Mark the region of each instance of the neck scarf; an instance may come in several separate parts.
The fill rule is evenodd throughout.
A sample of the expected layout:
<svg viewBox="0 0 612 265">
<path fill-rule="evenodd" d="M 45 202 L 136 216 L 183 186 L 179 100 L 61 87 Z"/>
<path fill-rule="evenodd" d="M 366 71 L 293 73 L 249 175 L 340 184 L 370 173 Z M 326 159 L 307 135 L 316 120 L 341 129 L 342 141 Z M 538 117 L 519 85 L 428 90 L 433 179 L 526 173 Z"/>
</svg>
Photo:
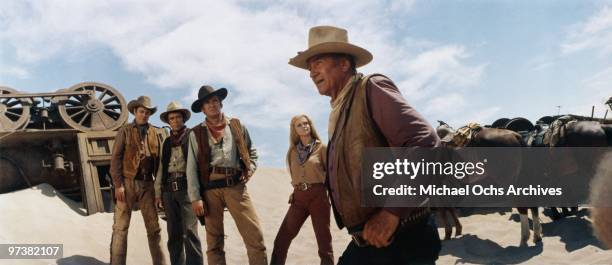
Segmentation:
<svg viewBox="0 0 612 265">
<path fill-rule="evenodd" d="M 312 140 L 309 144 L 305 145 L 300 141 L 296 146 L 297 153 L 298 155 L 298 159 L 300 164 L 304 164 L 308 158 L 314 148 L 315 144 L 315 139 L 312 139 Z"/>
<path fill-rule="evenodd" d="M 360 80 L 363 75 L 361 74 L 357 74 L 352 77 L 349 80 L 334 100 L 330 102 L 332 109 L 330 113 L 328 125 L 328 139 L 332 139 L 334 135 L 335 128 L 342 108 L 345 104 L 347 96 L 352 89 L 354 89 L 355 84 Z"/>
<path fill-rule="evenodd" d="M 206 120 L 206 124 L 208 128 L 208 129 L 213 137 L 217 142 L 222 138 L 223 138 L 224 132 L 226 126 L 226 122 L 225 118 L 223 114 L 221 114 L 221 122 L 218 124 L 212 124 L 207 118 Z"/>
<path fill-rule="evenodd" d="M 148 127 L 148 123 L 146 124 L 141 124 L 143 125 L 137 124 L 137 128 L 139 129 L 139 134 L 140 132 L 141 139 L 145 139 L 147 133 Z"/>
<path fill-rule="evenodd" d="M 185 137 L 187 131 L 185 126 L 182 127 L 182 128 L 175 132 L 174 131 L 172 132 L 170 137 L 171 141 L 173 147 L 180 146 L 184 137 Z"/>
</svg>

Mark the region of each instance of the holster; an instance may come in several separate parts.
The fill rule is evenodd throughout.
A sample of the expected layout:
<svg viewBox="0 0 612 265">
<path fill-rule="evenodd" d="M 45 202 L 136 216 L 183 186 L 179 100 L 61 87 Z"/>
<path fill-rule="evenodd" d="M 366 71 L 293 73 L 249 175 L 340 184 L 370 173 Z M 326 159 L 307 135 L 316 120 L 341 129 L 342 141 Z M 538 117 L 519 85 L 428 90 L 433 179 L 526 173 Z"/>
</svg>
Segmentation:
<svg viewBox="0 0 612 265">
<path fill-rule="evenodd" d="M 206 200 L 205 191 L 205 190 L 201 188 L 200 191 L 200 193 L 203 203 L 205 210 L 206 208 L 205 212 L 208 211 L 208 205 Z M 205 226 L 205 215 L 201 216 L 196 216 L 202 226 Z"/>
</svg>

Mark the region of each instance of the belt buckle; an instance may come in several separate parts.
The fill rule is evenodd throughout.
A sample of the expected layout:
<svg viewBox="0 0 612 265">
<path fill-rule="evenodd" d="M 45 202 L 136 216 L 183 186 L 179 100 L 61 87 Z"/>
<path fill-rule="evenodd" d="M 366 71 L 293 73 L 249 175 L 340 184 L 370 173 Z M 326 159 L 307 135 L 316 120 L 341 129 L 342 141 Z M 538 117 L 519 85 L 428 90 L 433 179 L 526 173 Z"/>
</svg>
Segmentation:
<svg viewBox="0 0 612 265">
<path fill-rule="evenodd" d="M 234 181 L 233 176 L 229 176 L 231 177 L 226 177 L 226 184 L 228 187 L 236 185 L 235 184 L 235 179 Z"/>
<path fill-rule="evenodd" d="M 308 188 L 308 184 L 306 183 L 301 183 L 298 185 L 300 190 L 302 191 L 306 191 Z"/>
<path fill-rule="evenodd" d="M 179 187 L 178 189 L 178 181 L 173 181 L 172 184 L 172 191 L 178 191 Z"/>
</svg>

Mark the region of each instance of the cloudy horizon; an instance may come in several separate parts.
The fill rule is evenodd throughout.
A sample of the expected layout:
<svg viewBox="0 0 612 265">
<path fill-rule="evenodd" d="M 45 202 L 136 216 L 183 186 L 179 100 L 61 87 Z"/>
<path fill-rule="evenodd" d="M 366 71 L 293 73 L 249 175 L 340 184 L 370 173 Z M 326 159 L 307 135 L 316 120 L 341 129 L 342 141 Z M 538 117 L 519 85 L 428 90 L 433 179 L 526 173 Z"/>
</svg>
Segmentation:
<svg viewBox="0 0 612 265">
<path fill-rule="evenodd" d="M 288 59 L 306 48 L 308 28 L 318 25 L 335 25 L 348 30 L 350 41 L 369 50 L 374 56 L 372 63 L 358 70 L 364 73 L 383 73 L 394 81 L 406 99 L 435 127 L 440 119 L 457 128 L 473 121 L 488 125 L 498 118 L 523 116 L 533 121 L 542 116 L 563 113 L 590 115 L 592 105 L 596 107 L 596 117 L 602 117 L 606 109 L 604 103 L 612 94 L 612 1 L 417 1 L 278 1 L 272 0 L 200 1 L 196 0 L 168 1 L 70 1 L 66 0 L 24 1 L 7 0 L 0 5 L 0 85 L 28 92 L 52 92 L 86 80 L 106 83 L 120 90 L 127 101 L 146 93 L 162 111 L 171 100 L 177 100 L 187 107 L 197 96 L 197 89 L 204 84 L 228 88 L 229 95 L 224 105 L 226 113 L 239 118 L 248 126 L 264 166 L 281 167 L 288 143 L 288 123 L 293 114 L 306 113 L 313 118 L 322 137 L 326 140 L 329 99 L 318 94 L 306 71 L 287 65 Z M 204 118 L 197 113 L 187 125 L 193 126 Z M 157 116 L 151 120 L 155 125 L 162 125 Z"/>
</svg>

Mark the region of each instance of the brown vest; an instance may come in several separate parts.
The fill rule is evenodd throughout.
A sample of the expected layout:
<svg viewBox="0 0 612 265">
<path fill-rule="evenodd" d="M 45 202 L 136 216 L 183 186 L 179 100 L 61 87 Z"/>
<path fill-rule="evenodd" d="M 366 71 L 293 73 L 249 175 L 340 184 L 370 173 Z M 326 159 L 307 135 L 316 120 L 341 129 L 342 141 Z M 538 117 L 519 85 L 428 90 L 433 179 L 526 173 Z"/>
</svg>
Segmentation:
<svg viewBox="0 0 612 265">
<path fill-rule="evenodd" d="M 124 149 L 124 152 L 122 164 L 124 178 L 134 178 L 136 175 L 141 162 L 140 151 L 145 149 L 145 145 L 142 143 L 140 134 L 137 127 L 133 123 L 125 125 L 124 129 L 126 138 Z M 147 134 L 147 139 L 149 150 L 153 163 L 153 167 L 150 172 L 155 173 L 158 167 L 158 159 L 160 143 L 160 137 L 156 127 L 149 124 Z"/>
<path fill-rule="evenodd" d="M 209 169 L 211 157 L 211 151 L 208 139 L 208 131 L 206 127 L 198 124 L 193 130 L 196 140 L 198 148 L 198 152 L 197 156 L 199 175 L 200 187 L 205 187 L 209 181 L 210 173 Z M 246 141 L 242 126 L 239 120 L 235 118 L 230 118 L 230 130 L 241 161 L 241 166 L 243 171 L 247 171 L 250 170 L 250 153 Z"/>
<path fill-rule="evenodd" d="M 300 183 L 308 183 L 312 184 L 317 183 L 324 183 L 325 181 L 327 166 L 325 153 L 327 149 L 319 140 L 317 140 L 314 148 L 308 158 L 303 164 L 300 164 L 298 157 L 297 147 L 293 146 L 287 156 L 288 167 L 290 171 L 292 185 L 297 185 Z"/>
<path fill-rule="evenodd" d="M 370 216 L 376 212 L 377 208 L 365 207 L 361 207 L 361 159 L 366 147 L 388 147 L 387 141 L 371 118 L 368 108 L 366 92 L 366 85 L 371 75 L 362 78 L 346 98 L 347 101 L 341 109 L 333 138 L 335 142 L 334 148 L 335 152 L 329 157 L 337 169 L 336 174 L 337 187 L 339 194 L 340 201 L 335 203 L 340 205 L 339 214 L 344 225 L 350 228 L 364 223 L 368 220 Z"/>
</svg>

